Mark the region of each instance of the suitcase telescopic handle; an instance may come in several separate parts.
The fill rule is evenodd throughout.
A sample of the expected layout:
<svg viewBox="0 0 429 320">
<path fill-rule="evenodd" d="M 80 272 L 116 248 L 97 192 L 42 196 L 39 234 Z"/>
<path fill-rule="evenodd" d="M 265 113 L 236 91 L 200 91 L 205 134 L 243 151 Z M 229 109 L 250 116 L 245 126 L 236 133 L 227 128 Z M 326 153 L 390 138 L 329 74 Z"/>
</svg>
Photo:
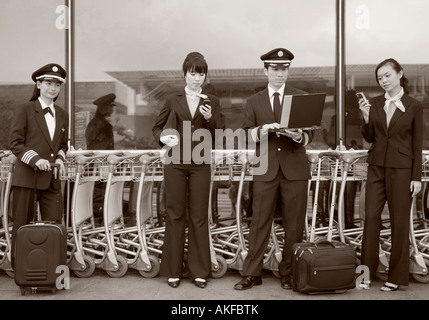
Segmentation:
<svg viewBox="0 0 429 320">
<path fill-rule="evenodd" d="M 37 166 L 34 166 L 34 175 L 35 179 L 34 190 L 34 206 L 33 219 L 33 223 L 37 223 L 36 217 L 37 215 L 37 173 L 38 169 Z M 54 179 L 57 179 L 58 175 L 58 171 L 60 167 L 61 166 L 57 163 L 50 163 L 51 168 L 54 170 Z"/>
</svg>

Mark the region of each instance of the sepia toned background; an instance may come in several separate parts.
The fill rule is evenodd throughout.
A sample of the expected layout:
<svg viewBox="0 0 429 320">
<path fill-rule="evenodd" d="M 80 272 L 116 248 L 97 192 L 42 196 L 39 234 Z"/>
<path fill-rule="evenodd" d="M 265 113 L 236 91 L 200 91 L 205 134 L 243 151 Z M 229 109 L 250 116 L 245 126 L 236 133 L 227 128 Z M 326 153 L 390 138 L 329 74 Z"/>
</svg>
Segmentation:
<svg viewBox="0 0 429 320">
<path fill-rule="evenodd" d="M 326 92 L 327 96 L 321 129 L 310 148 L 320 149 L 337 146 L 335 97 L 336 73 L 335 67 L 336 47 L 336 0 L 268 0 L 264 1 L 226 0 L 74 0 L 73 23 L 73 106 L 67 106 L 65 85 L 58 101 L 59 105 L 72 111 L 73 134 L 70 143 L 76 148 L 85 149 L 84 132 L 97 107 L 92 103 L 98 97 L 111 92 L 116 93 L 118 106 L 109 121 L 114 125 L 115 149 L 144 149 L 157 147 L 151 133 L 154 118 L 161 108 L 165 95 L 184 88 L 181 66 L 186 53 L 198 50 L 206 57 L 209 67 L 207 87 L 220 97 L 225 127 L 235 129 L 241 126 L 243 111 L 247 98 L 264 87 L 267 82 L 259 56 L 273 48 L 286 47 L 295 54 L 290 73 L 289 84 L 309 92 Z M 366 148 L 359 132 L 360 116 L 354 92 L 363 91 L 369 97 L 380 93 L 374 74 L 375 66 L 384 59 L 394 57 L 404 66 L 406 76 L 410 79 L 411 95 L 422 102 L 425 108 L 425 149 L 429 149 L 429 100 L 427 92 L 429 84 L 428 44 L 425 33 L 429 28 L 429 21 L 424 17 L 429 9 L 429 3 L 424 0 L 403 1 L 397 0 L 346 0 L 345 5 L 345 62 L 346 66 L 345 109 L 345 146 L 357 148 Z M 67 38 L 66 1 L 54 0 L 1 0 L 0 5 L 0 38 L 2 45 L 0 56 L 0 149 L 7 149 L 8 124 L 16 105 L 29 100 L 33 86 L 30 76 L 33 71 L 46 63 L 55 62 L 66 65 Z"/>
</svg>

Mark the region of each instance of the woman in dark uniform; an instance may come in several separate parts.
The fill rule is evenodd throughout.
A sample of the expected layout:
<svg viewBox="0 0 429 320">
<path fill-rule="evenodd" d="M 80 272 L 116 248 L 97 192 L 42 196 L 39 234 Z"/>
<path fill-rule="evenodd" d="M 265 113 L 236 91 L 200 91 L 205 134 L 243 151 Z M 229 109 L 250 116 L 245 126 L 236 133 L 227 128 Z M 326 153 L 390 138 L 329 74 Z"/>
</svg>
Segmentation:
<svg viewBox="0 0 429 320">
<path fill-rule="evenodd" d="M 166 211 L 165 237 L 164 241 L 160 274 L 168 277 L 168 284 L 172 287 L 178 287 L 182 274 L 184 258 L 186 227 L 188 231 L 187 254 L 187 264 L 190 279 L 194 282 L 197 287 L 204 288 L 206 284 L 206 279 L 211 276 L 211 267 L 208 226 L 208 203 L 209 199 L 211 170 L 210 163 L 211 148 L 215 135 L 215 129 L 220 127 L 220 106 L 218 98 L 210 94 L 203 95 L 201 87 L 206 78 L 208 67 L 204 57 L 196 51 L 187 56 L 183 64 L 183 70 L 186 86 L 183 91 L 168 96 L 156 120 L 153 130 L 154 138 L 165 148 L 172 148 L 171 152 L 181 154 L 170 163 L 165 163 L 164 172 Z M 210 149 L 205 151 L 205 161 L 200 161 L 198 152 L 193 152 L 197 145 L 210 139 Z M 163 131 L 167 123 L 173 123 L 177 134 L 166 135 Z M 194 132 L 205 135 L 198 141 L 193 141 L 192 136 Z"/>
<path fill-rule="evenodd" d="M 362 99 L 359 103 L 363 116 L 362 134 L 365 140 L 372 144 L 368 151 L 368 170 L 366 188 L 365 218 L 362 248 L 362 264 L 369 267 L 371 277 L 375 278 L 376 272 L 379 262 L 379 247 L 382 211 L 387 200 L 390 218 L 392 244 L 390 255 L 388 280 L 380 289 L 387 292 L 398 290 L 400 285 L 408 285 L 409 277 L 409 240 L 410 212 L 412 204 L 412 197 L 416 196 L 421 190 L 422 149 L 423 137 L 423 111 L 421 103 L 408 95 L 407 80 L 400 64 L 395 59 L 387 59 L 378 65 L 375 72 L 377 82 L 384 90 L 385 94 L 366 100 Z"/>
<path fill-rule="evenodd" d="M 17 158 L 15 169 L 12 180 L 13 202 L 12 200 L 13 222 L 12 245 L 12 256 L 14 253 L 16 229 L 34 219 L 34 191 L 37 187 L 37 199 L 39 203 L 42 220 L 61 223 L 63 206 L 62 201 L 61 184 L 51 167 L 52 162 L 58 164 L 60 168 L 60 173 L 64 172 L 64 162 L 68 146 L 68 115 L 65 110 L 55 104 L 62 84 L 65 82 L 66 72 L 60 65 L 53 63 L 44 66 L 34 72 L 32 78 L 35 84 L 33 95 L 29 102 L 19 106 L 15 111 L 9 134 L 9 148 Z"/>
</svg>

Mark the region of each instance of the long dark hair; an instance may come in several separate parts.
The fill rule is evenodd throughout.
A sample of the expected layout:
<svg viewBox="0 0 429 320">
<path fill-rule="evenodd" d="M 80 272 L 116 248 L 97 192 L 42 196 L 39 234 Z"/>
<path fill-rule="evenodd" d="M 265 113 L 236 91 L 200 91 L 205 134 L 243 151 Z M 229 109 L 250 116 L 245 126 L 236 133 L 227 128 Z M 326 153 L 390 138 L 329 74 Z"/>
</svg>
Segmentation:
<svg viewBox="0 0 429 320">
<path fill-rule="evenodd" d="M 379 63 L 375 70 L 375 75 L 377 83 L 379 84 L 378 75 L 378 70 L 382 67 L 389 64 L 398 73 L 402 71 L 403 75 L 400 80 L 400 84 L 406 94 L 409 94 L 408 81 L 408 80 L 405 76 L 404 71 L 402 67 L 395 59 L 391 58 L 389 58 Z"/>
</svg>

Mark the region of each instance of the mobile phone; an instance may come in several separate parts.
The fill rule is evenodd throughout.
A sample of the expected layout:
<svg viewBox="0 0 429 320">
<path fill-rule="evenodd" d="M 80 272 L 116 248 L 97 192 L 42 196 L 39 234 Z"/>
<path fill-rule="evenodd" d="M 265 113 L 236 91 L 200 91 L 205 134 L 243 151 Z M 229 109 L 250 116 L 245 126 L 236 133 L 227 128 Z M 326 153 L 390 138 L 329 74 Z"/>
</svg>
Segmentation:
<svg viewBox="0 0 429 320">
<path fill-rule="evenodd" d="M 363 92 L 358 92 L 357 91 L 356 96 L 358 100 L 358 101 L 363 100 L 367 100 L 367 99 L 364 94 Z"/>
<path fill-rule="evenodd" d="M 211 102 L 210 99 L 206 98 L 204 98 L 203 103 L 203 105 L 210 105 Z"/>
</svg>

